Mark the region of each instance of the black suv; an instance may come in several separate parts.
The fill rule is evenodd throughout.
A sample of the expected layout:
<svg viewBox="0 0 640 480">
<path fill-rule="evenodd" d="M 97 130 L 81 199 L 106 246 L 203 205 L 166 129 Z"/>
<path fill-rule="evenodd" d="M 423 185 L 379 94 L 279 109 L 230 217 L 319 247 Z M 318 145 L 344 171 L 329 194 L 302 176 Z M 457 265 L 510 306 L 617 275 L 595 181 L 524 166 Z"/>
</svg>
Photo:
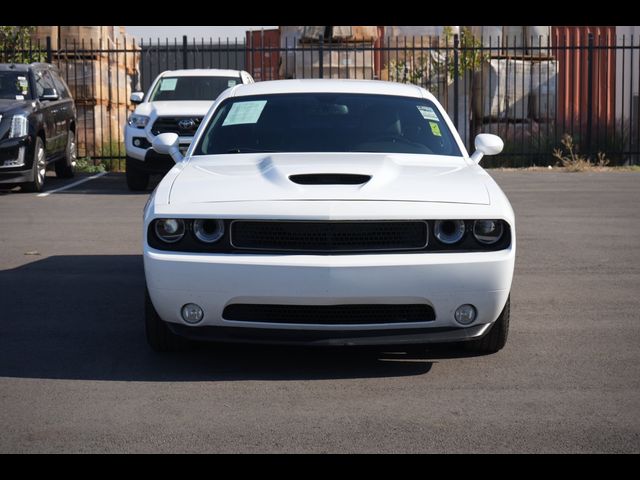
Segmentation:
<svg viewBox="0 0 640 480">
<path fill-rule="evenodd" d="M 68 178 L 73 177 L 76 158 L 76 108 L 67 86 L 55 66 L 44 63 L 34 63 L 29 65 L 15 64 L 0 64 L 0 186 L 11 186 L 20 185 L 24 191 L 38 192 L 42 190 L 48 165 L 54 164 L 57 177 Z"/>
</svg>

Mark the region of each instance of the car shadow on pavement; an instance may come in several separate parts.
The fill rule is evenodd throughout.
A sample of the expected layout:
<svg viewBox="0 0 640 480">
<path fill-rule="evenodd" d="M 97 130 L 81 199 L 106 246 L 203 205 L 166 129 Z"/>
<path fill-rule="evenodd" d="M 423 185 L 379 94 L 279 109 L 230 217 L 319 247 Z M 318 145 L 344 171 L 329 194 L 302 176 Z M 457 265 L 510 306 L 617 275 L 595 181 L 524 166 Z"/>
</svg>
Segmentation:
<svg viewBox="0 0 640 480">
<path fill-rule="evenodd" d="M 447 349 L 438 351 L 370 348 L 327 348 L 264 346 L 236 344 L 198 344 L 188 351 L 162 354 L 153 352 L 146 344 L 143 322 L 144 275 L 142 257 L 137 255 L 53 256 L 9 270 L 0 271 L 0 291 L 3 299 L 0 320 L 0 377 L 137 381 L 222 381 L 245 380 L 300 380 L 383 377 L 421 375 L 430 371 L 433 358 L 453 358 L 467 355 L 461 352 Z"/>
</svg>

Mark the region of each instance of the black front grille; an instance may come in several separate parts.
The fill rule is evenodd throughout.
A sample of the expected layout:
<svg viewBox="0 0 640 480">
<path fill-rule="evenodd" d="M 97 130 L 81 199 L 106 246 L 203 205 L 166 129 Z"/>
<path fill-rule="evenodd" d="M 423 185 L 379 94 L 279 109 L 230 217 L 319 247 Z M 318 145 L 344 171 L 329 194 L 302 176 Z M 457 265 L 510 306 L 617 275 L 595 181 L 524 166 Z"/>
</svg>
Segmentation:
<svg viewBox="0 0 640 480">
<path fill-rule="evenodd" d="M 202 117 L 186 116 L 180 117 L 158 117 L 154 123 L 151 130 L 154 135 L 158 135 L 162 133 L 175 133 L 181 136 L 193 136 L 195 133 L 202 120 Z M 180 126 L 180 122 L 185 120 L 189 125 Z M 188 121 L 192 119 L 192 123 Z"/>
<path fill-rule="evenodd" d="M 360 222 L 338 221 L 334 222 L 276 221 L 234 221 L 231 227 L 231 242 L 234 247 L 240 249 L 288 251 L 335 252 L 414 250 L 422 249 L 427 245 L 428 225 L 423 221 L 364 221 Z"/>
<path fill-rule="evenodd" d="M 230 304 L 223 310 L 223 318 L 227 320 L 271 323 L 319 325 L 353 325 L 428 322 L 435 320 L 435 313 L 431 306 L 423 304 L 365 304 L 343 305 L 283 305 L 261 304 Z"/>
</svg>

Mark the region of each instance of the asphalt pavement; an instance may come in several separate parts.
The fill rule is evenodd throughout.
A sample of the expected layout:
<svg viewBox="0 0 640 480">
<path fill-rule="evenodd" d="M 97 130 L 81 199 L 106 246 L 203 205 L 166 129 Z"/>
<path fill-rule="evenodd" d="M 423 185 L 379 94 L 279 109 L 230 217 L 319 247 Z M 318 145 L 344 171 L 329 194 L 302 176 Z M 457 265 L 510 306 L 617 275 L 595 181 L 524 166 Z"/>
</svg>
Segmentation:
<svg viewBox="0 0 640 480">
<path fill-rule="evenodd" d="M 512 295 L 510 338 L 505 349 L 494 355 L 474 356 L 446 347 L 407 352 L 376 349 L 331 349 L 203 345 L 184 353 L 156 354 L 147 347 L 143 327 L 143 274 L 141 236 L 142 210 L 148 195 L 128 192 L 122 174 L 110 174 L 58 191 L 76 180 L 47 179 L 48 196 L 0 191 L 0 452 L 197 452 L 298 453 L 549 452 L 640 452 L 640 173 L 495 172 L 491 173 L 508 195 L 516 212 L 518 248 Z"/>
</svg>

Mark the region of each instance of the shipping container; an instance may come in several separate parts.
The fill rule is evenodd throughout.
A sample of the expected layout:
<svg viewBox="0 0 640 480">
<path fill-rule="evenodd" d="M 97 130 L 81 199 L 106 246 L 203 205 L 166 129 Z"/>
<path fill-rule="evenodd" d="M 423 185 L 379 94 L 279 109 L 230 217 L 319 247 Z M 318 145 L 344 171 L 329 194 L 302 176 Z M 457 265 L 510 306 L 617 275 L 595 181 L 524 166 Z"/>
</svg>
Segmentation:
<svg viewBox="0 0 640 480">
<path fill-rule="evenodd" d="M 249 48 L 246 54 L 246 66 L 247 70 L 253 77 L 255 81 L 276 80 L 279 78 L 280 58 L 280 37 L 281 33 L 279 29 L 269 29 L 271 30 L 251 31 L 246 31 L 246 43 Z"/>
<path fill-rule="evenodd" d="M 616 41 L 615 26 L 554 26 L 552 32 L 554 56 L 558 59 L 557 112 L 557 120 L 560 133 L 569 132 L 585 137 L 599 131 L 607 135 L 612 134 L 614 130 L 615 111 L 616 51 L 613 47 Z M 589 34 L 593 35 L 593 49 L 589 53 Z M 591 76 L 591 91 L 589 91 L 589 72 Z M 591 121 L 592 129 L 588 131 L 588 122 Z M 591 55 L 591 72 L 588 65 Z M 586 148 L 587 138 L 584 143 Z"/>
</svg>

